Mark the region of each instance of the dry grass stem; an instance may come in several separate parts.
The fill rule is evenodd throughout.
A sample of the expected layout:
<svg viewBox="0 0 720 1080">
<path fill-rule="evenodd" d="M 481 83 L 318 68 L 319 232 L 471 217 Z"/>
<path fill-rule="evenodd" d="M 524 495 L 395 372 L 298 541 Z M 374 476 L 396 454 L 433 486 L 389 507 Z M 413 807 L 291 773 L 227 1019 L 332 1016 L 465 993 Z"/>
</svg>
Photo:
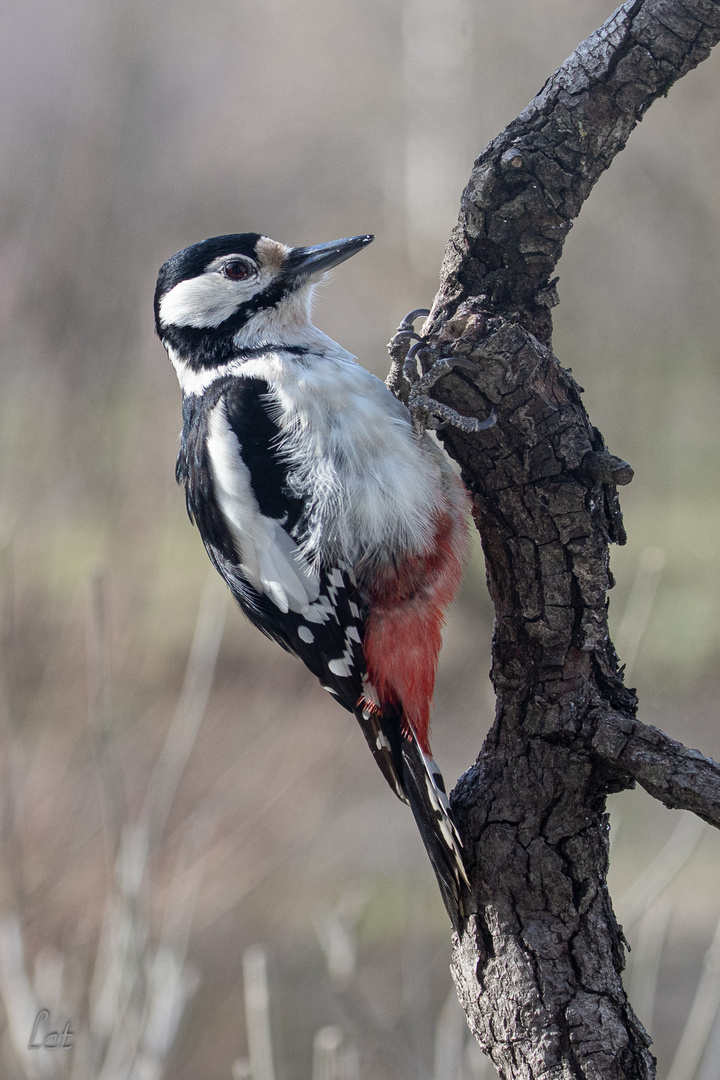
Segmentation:
<svg viewBox="0 0 720 1080">
<path fill-rule="evenodd" d="M 228 593 L 216 573 L 212 571 L 208 576 L 202 598 L 180 698 L 168 731 L 162 751 L 151 776 L 139 820 L 148 832 L 150 848 L 154 849 L 163 833 L 173 797 L 192 750 L 206 709 L 226 619 Z"/>
<path fill-rule="evenodd" d="M 259 946 L 255 946 L 245 951 L 243 958 L 245 1013 L 249 1051 L 250 1073 L 253 1080 L 274 1080 L 275 1076 L 273 1058 L 270 1018 L 270 999 L 267 975 L 267 959 L 265 950 Z"/>
</svg>

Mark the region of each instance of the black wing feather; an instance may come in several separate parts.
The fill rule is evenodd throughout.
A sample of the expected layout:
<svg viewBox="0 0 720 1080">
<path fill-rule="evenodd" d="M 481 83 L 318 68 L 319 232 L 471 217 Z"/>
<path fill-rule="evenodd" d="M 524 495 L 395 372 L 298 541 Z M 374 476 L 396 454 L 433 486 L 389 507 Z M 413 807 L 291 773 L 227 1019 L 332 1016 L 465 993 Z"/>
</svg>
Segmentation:
<svg viewBox="0 0 720 1080">
<path fill-rule="evenodd" d="M 248 470 L 253 493 L 263 516 L 277 520 L 290 535 L 302 526 L 303 501 L 291 493 L 287 477 L 288 466 L 278 447 L 281 433 L 268 408 L 269 385 L 260 378 L 239 378 L 235 376 L 217 380 L 202 396 L 185 398 L 183 435 L 176 475 L 185 485 L 188 510 L 199 529 L 208 553 L 247 616 L 260 630 L 300 658 L 345 707 L 353 712 L 362 693 L 362 680 L 365 673 L 362 645 L 367 607 L 351 573 L 337 567 L 320 568 L 320 598 L 312 605 L 316 610 L 315 622 L 294 611 L 283 612 L 244 578 L 232 537 L 212 491 L 212 472 L 207 448 L 208 416 L 223 398 L 227 417 L 238 444 L 238 451 Z M 345 657 L 353 673 L 348 676 L 339 675 L 329 666 Z M 348 636 L 354 627 L 357 636 Z M 320 621 L 323 610 L 327 617 Z"/>
</svg>

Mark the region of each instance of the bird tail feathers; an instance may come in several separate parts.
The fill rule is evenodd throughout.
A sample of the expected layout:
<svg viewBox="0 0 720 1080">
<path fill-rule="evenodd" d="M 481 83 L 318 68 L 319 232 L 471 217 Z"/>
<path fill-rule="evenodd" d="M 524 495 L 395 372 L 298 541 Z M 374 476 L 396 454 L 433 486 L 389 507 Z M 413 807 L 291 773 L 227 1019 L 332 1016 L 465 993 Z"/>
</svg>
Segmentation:
<svg viewBox="0 0 720 1080">
<path fill-rule="evenodd" d="M 463 847 L 448 801 L 442 776 L 433 758 L 424 754 L 411 731 L 402 739 L 403 785 L 424 844 L 434 870 L 444 902 L 454 928 L 459 934 L 465 914 L 464 901 L 469 884 L 463 856 Z"/>
<path fill-rule="evenodd" d="M 355 713 L 375 760 L 392 789 L 402 801 L 409 803 L 438 882 L 443 900 L 455 930 L 460 932 L 464 914 L 464 900 L 469 884 L 463 856 L 463 846 L 449 806 L 443 778 L 434 759 L 423 751 L 410 725 L 403 721 L 402 712 L 387 707 L 383 710 L 362 698 Z"/>
</svg>

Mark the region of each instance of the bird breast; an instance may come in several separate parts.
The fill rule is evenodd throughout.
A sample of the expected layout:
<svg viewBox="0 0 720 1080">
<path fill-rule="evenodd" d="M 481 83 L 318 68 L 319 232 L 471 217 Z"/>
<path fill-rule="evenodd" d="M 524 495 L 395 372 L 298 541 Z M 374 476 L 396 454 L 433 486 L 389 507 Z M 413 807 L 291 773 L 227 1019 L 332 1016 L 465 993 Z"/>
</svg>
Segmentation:
<svg viewBox="0 0 720 1080">
<path fill-rule="evenodd" d="M 302 371 L 298 371 L 298 358 L 277 358 L 273 371 L 263 373 L 270 387 L 268 406 L 282 433 L 279 448 L 288 466 L 288 485 L 292 493 L 305 502 L 303 534 L 297 538 L 305 557 L 312 563 L 336 562 L 357 567 L 395 558 L 400 553 L 426 553 L 433 545 L 438 514 L 447 508 L 447 478 L 443 474 L 445 465 L 437 448 L 416 438 L 407 410 L 377 377 L 373 376 L 337 346 L 338 353 L 310 354 L 301 359 Z"/>
</svg>

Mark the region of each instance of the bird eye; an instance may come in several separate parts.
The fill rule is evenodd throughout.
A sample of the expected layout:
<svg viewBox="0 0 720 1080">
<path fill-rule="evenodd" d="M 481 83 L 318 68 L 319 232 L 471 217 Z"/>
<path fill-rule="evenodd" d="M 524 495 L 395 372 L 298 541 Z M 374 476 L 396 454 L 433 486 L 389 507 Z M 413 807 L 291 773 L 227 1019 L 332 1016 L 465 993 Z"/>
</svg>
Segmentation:
<svg viewBox="0 0 720 1080">
<path fill-rule="evenodd" d="M 246 279 L 250 274 L 250 267 L 244 262 L 237 260 L 230 262 L 224 266 L 224 272 L 226 277 L 232 281 L 240 281 Z"/>
</svg>

